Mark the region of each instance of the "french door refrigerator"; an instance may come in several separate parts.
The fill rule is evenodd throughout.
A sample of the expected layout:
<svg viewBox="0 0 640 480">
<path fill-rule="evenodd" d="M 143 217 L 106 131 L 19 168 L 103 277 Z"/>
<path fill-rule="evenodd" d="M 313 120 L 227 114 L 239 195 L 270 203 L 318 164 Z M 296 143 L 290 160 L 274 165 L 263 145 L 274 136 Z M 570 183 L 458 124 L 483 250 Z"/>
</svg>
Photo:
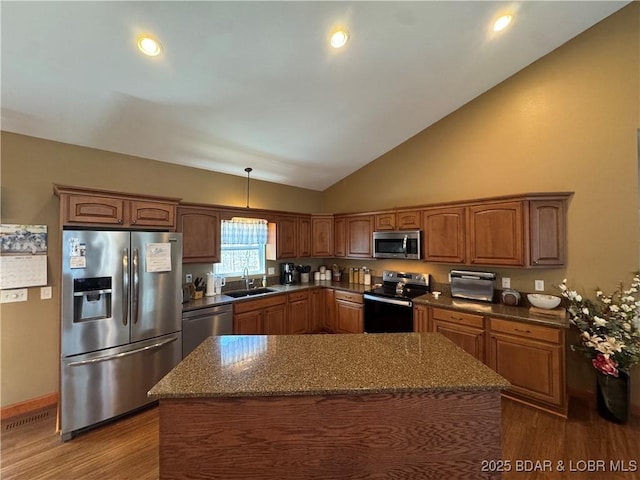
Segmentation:
<svg viewBox="0 0 640 480">
<path fill-rule="evenodd" d="M 180 233 L 159 232 L 64 230 L 62 248 L 61 359 L 59 425 L 63 442 L 71 439 L 78 431 L 151 403 L 146 393 L 181 360 L 182 256 L 182 238 Z"/>
</svg>

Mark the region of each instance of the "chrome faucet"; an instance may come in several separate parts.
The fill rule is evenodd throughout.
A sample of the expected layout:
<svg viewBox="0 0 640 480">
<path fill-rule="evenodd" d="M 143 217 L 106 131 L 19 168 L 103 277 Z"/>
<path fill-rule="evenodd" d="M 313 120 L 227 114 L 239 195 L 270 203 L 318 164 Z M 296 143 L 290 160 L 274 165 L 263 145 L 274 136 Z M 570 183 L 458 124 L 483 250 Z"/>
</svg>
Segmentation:
<svg viewBox="0 0 640 480">
<path fill-rule="evenodd" d="M 254 284 L 254 280 L 249 280 L 249 275 L 248 266 L 244 266 L 242 273 L 242 277 L 245 281 L 245 289 L 248 290 Z"/>
</svg>

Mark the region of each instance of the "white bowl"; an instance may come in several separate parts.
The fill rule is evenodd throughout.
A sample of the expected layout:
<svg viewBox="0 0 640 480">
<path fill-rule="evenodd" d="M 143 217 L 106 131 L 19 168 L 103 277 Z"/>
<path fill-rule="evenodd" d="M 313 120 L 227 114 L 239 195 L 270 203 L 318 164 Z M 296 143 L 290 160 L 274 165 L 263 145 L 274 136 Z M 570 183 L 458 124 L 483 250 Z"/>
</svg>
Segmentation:
<svg viewBox="0 0 640 480">
<path fill-rule="evenodd" d="M 556 296 L 551 295 L 539 294 L 528 294 L 527 297 L 529 301 L 533 306 L 544 309 L 552 309 L 556 307 L 560 304 L 561 298 Z"/>
</svg>

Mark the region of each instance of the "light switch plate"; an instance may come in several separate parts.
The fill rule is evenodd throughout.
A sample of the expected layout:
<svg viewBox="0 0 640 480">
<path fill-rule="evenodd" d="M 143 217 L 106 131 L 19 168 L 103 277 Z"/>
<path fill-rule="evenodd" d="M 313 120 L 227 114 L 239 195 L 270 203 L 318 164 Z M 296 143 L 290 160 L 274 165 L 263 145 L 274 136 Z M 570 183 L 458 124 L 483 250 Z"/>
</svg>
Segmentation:
<svg viewBox="0 0 640 480">
<path fill-rule="evenodd" d="M 511 288 L 510 279 L 509 277 L 502 277 L 502 288 Z"/>
<path fill-rule="evenodd" d="M 192 281 L 192 274 L 186 274 L 185 277 L 185 282 L 187 283 L 191 283 Z"/>
<path fill-rule="evenodd" d="M 544 281 L 542 280 L 535 280 L 534 287 L 535 285 L 535 291 L 542 292 L 540 291 L 544 291 Z"/>
<path fill-rule="evenodd" d="M 47 299 L 51 299 L 52 297 L 52 287 L 50 286 L 45 286 L 40 288 L 40 299 L 42 300 Z"/>
<path fill-rule="evenodd" d="M 268 274 L 270 275 L 274 275 L 275 273 L 275 268 L 273 267 L 268 267 Z"/>
<path fill-rule="evenodd" d="M 3 290 L 0 295 L 0 302 L 3 303 L 22 302 L 27 301 L 28 297 L 28 291 L 25 287 L 24 289 Z"/>
</svg>

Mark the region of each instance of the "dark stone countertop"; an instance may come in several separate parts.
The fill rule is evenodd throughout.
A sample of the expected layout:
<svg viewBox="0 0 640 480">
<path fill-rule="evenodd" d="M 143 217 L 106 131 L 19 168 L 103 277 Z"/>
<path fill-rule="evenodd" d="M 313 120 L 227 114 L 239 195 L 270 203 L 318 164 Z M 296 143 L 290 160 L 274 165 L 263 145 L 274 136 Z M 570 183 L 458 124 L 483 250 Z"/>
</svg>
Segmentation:
<svg viewBox="0 0 640 480">
<path fill-rule="evenodd" d="M 149 398 L 176 398 L 325 395 L 455 391 L 501 390 L 510 386 L 504 378 L 441 335 L 434 333 L 396 333 L 392 334 L 373 334 L 242 336 L 237 335 L 209 337 L 149 391 Z"/>
</svg>

